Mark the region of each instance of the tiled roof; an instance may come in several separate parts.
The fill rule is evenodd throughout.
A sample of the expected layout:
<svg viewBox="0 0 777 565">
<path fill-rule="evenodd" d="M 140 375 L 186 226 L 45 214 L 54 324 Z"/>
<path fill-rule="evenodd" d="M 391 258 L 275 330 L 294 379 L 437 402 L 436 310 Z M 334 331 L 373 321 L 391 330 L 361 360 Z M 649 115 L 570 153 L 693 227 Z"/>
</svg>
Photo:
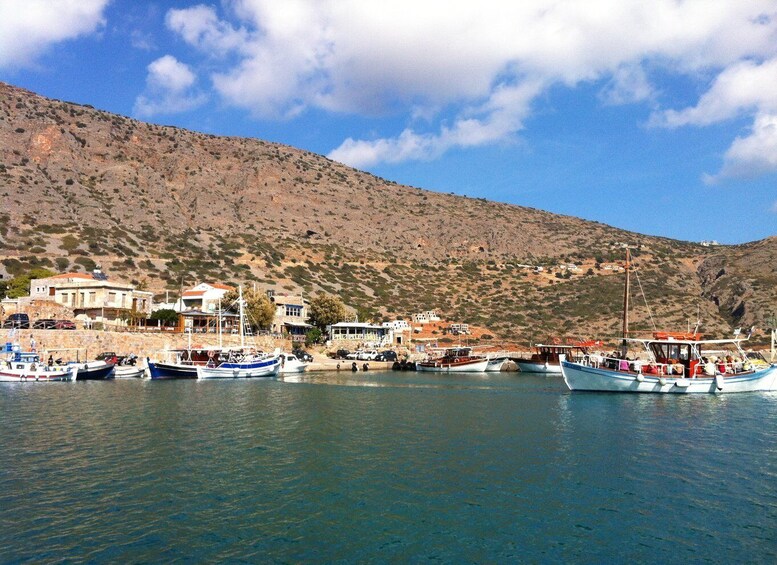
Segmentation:
<svg viewBox="0 0 777 565">
<path fill-rule="evenodd" d="M 78 278 L 88 280 L 94 279 L 93 274 L 75 272 L 73 273 L 65 273 L 52 276 L 48 278 L 55 279 L 61 279 Z"/>
</svg>

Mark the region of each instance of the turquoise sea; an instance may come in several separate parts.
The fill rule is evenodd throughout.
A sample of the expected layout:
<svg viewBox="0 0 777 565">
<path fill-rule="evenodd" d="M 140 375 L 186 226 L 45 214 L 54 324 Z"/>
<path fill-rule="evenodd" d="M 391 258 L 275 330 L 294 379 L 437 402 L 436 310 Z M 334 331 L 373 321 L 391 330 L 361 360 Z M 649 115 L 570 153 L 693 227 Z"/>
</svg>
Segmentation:
<svg viewBox="0 0 777 565">
<path fill-rule="evenodd" d="M 561 379 L 511 373 L 449 376 L 374 371 L 368 373 L 312 373 L 297 381 L 158 382 L 132 381 L 1 385 L 0 394 L 0 559 L 3 563 L 310 562 L 387 562 L 500 563 L 531 562 L 776 563 L 777 552 L 777 394 L 695 396 L 568 393 Z"/>
</svg>

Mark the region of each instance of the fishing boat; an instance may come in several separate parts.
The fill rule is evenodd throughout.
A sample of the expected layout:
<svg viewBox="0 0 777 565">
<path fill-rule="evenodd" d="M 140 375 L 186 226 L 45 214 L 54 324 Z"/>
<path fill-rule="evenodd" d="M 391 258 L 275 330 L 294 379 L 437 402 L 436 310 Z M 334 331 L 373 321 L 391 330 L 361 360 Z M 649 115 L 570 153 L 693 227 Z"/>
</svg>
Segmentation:
<svg viewBox="0 0 777 565">
<path fill-rule="evenodd" d="M 10 353 L 6 360 L 0 364 L 0 382 L 44 382 L 75 381 L 79 368 L 74 365 L 50 365 L 41 362 L 40 356 L 35 352 L 24 352 L 17 350 Z"/>
<path fill-rule="evenodd" d="M 750 337 L 713 340 L 704 340 L 696 331 L 683 333 L 656 332 L 649 338 L 628 338 L 629 253 L 627 248 L 626 261 L 626 287 L 624 296 L 623 338 L 620 352 L 607 356 L 587 355 L 580 361 L 566 360 L 562 355 L 561 366 L 564 380 L 569 389 L 575 391 L 598 391 L 687 394 L 692 393 L 727 393 L 777 390 L 777 365 L 757 366 L 751 362 L 741 345 Z"/>
<path fill-rule="evenodd" d="M 536 344 L 533 348 L 533 352 L 527 357 L 512 358 L 511 360 L 515 362 L 521 372 L 540 373 L 544 373 L 561 376 L 561 371 L 560 358 L 563 354 L 567 360 L 572 360 L 584 357 L 590 348 L 602 343 L 595 340 L 570 344 Z"/>
<path fill-rule="evenodd" d="M 473 355 L 471 347 L 457 347 L 446 349 L 442 356 L 415 363 L 417 371 L 432 372 L 485 372 L 487 368 L 489 361 L 487 357 L 479 355 Z"/>
<path fill-rule="evenodd" d="M 485 372 L 500 372 L 503 366 L 508 359 L 508 355 L 487 355 L 488 362 Z"/>
<path fill-rule="evenodd" d="M 102 380 L 114 378 L 114 368 L 117 362 L 117 358 L 106 358 L 103 353 L 92 360 L 88 360 L 86 348 L 77 348 L 49 348 L 44 351 L 49 355 L 47 363 L 49 367 L 54 367 L 63 365 L 77 367 L 78 371 L 76 380 L 80 381 L 91 380 Z M 59 358 L 55 361 L 54 356 L 58 356 L 62 355 L 66 359 Z M 69 356 L 71 360 L 67 360 Z M 73 356 L 76 360 L 72 360 Z"/>
<path fill-rule="evenodd" d="M 283 374 L 300 373 L 304 372 L 307 368 L 309 364 L 301 360 L 295 354 L 280 353 L 280 361 L 281 359 L 279 373 Z"/>
</svg>

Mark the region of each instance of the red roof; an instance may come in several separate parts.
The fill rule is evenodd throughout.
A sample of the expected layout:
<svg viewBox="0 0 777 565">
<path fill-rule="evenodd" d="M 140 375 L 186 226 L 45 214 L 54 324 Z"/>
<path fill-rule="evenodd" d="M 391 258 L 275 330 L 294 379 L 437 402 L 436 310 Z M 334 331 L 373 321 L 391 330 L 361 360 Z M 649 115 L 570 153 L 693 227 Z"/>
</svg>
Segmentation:
<svg viewBox="0 0 777 565">
<path fill-rule="evenodd" d="M 92 274 L 75 272 L 73 273 L 66 273 L 55 275 L 48 278 L 57 279 L 76 278 L 92 280 L 94 278 Z"/>
</svg>

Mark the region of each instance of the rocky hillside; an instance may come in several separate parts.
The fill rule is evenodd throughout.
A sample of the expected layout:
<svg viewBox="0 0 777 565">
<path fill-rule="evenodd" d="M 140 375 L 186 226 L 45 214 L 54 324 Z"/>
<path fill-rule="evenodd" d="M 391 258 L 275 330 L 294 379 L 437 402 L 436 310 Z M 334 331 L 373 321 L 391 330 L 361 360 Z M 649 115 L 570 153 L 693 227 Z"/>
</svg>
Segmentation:
<svg viewBox="0 0 777 565">
<path fill-rule="evenodd" d="M 131 280 L 159 293 L 202 281 L 249 282 L 281 292 L 336 292 L 348 303 L 381 318 L 435 308 L 450 318 L 489 327 L 498 336 L 538 340 L 550 334 L 617 333 L 622 276 L 611 266 L 623 256 L 623 243 L 634 247 L 641 285 L 651 309 L 649 313 L 640 294 L 634 298 L 636 327 L 651 328 L 650 314 L 661 328 L 684 327 L 699 315 L 708 334 L 727 333 L 732 325 L 759 323 L 777 306 L 776 238 L 741 246 L 708 248 L 689 243 L 631 233 L 597 223 L 523 207 L 427 191 L 390 182 L 305 151 L 255 139 L 221 137 L 140 122 L 73 103 L 51 100 L 0 82 L 0 259 L 6 276 L 40 264 L 60 271 L 91 268 L 97 263 L 114 278 Z"/>
</svg>

